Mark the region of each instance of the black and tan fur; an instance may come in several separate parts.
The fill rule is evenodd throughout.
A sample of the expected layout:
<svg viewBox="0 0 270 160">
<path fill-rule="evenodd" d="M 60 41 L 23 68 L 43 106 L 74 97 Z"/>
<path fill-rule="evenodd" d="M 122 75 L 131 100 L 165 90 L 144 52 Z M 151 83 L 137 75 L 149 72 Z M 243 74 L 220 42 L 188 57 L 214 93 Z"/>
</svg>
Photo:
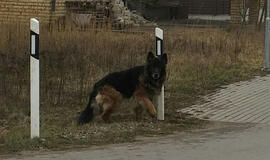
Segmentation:
<svg viewBox="0 0 270 160">
<path fill-rule="evenodd" d="M 156 110 L 151 100 L 154 94 L 159 93 L 164 82 L 166 77 L 166 73 L 167 55 L 163 54 L 157 58 L 152 52 L 149 52 L 147 57 L 146 64 L 142 66 L 137 66 L 133 68 L 126 70 L 118 72 L 110 73 L 95 84 L 89 97 L 89 101 L 87 106 L 81 114 L 79 118 L 79 124 L 89 123 L 97 113 L 98 111 L 104 121 L 109 121 L 110 116 L 113 111 L 121 104 L 123 98 L 129 98 L 134 97 L 139 105 L 135 110 L 136 116 L 139 116 L 143 109 L 144 108 L 149 112 L 151 116 L 156 117 Z"/>
</svg>

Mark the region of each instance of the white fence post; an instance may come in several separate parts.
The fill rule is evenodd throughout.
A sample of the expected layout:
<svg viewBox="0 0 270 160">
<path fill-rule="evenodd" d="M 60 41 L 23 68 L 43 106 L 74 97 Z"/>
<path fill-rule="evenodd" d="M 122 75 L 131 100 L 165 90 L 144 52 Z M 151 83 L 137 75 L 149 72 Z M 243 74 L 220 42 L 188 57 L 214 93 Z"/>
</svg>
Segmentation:
<svg viewBox="0 0 270 160">
<path fill-rule="evenodd" d="M 36 18 L 31 18 L 30 23 L 30 105 L 31 111 L 30 109 L 31 115 L 31 138 L 38 137 L 40 136 L 40 120 L 39 116 L 40 98 L 40 91 L 39 84 L 40 80 L 39 73 L 39 22 Z"/>
<path fill-rule="evenodd" d="M 164 86 L 162 86 L 162 89 L 160 94 L 155 97 L 155 99 L 157 107 L 157 119 L 160 120 L 164 120 Z M 163 30 L 159 28 L 155 28 L 156 42 L 156 52 L 157 56 L 161 56 L 159 55 L 163 54 Z"/>
</svg>

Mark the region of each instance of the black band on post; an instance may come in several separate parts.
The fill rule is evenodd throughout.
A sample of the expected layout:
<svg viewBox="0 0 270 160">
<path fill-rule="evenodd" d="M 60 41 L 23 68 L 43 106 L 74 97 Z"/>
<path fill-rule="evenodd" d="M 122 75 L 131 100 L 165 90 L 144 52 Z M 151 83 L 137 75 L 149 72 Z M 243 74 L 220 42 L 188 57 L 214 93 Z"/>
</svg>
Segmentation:
<svg viewBox="0 0 270 160">
<path fill-rule="evenodd" d="M 30 42 L 31 46 L 30 53 L 31 56 L 37 59 L 39 59 L 39 34 L 36 33 L 32 31 L 30 31 Z"/>
</svg>

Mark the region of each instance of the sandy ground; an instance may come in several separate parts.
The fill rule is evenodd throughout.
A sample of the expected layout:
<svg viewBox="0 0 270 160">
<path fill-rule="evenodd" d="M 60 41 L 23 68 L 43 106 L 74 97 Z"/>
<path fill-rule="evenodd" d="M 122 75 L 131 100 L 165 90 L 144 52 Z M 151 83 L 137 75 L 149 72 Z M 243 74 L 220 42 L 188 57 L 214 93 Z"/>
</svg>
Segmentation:
<svg viewBox="0 0 270 160">
<path fill-rule="evenodd" d="M 44 153 L 25 153 L 21 155 L 4 157 L 0 157 L 0 159 L 9 160 L 77 160 L 84 160 L 88 159 L 99 160 L 146 160 L 163 160 L 167 159 L 174 160 L 217 160 L 228 160 L 233 159 L 242 160 L 268 160 L 270 156 L 269 147 L 270 149 L 270 126 L 263 124 L 240 124 L 232 123 L 228 124 L 220 123 L 216 123 L 208 129 L 179 133 L 164 137 L 146 138 L 139 138 L 137 143 L 128 143 L 116 145 L 109 145 L 101 147 L 88 148 L 80 149 L 82 150 Z"/>
</svg>

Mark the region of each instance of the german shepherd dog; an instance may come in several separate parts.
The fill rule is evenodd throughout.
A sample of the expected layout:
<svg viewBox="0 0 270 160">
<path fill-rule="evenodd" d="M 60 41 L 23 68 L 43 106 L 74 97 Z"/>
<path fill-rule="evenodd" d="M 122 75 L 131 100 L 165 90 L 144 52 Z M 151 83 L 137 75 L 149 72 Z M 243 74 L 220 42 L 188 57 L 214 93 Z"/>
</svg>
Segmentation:
<svg viewBox="0 0 270 160">
<path fill-rule="evenodd" d="M 123 71 L 111 73 L 106 76 L 97 82 L 93 87 L 92 91 L 89 96 L 89 101 L 87 106 L 81 113 L 79 117 L 78 123 L 83 124 L 87 123 L 91 121 L 95 115 L 99 113 L 104 121 L 110 121 L 110 116 L 117 106 L 121 104 L 123 98 L 130 98 L 133 96 L 139 105 L 134 109 L 137 119 L 145 108 L 151 116 L 154 117 L 156 116 L 156 110 L 151 100 L 155 94 L 159 93 L 166 78 L 167 53 L 157 57 L 151 52 L 149 52 L 147 57 L 146 64 L 142 66 L 137 66 Z"/>
</svg>

